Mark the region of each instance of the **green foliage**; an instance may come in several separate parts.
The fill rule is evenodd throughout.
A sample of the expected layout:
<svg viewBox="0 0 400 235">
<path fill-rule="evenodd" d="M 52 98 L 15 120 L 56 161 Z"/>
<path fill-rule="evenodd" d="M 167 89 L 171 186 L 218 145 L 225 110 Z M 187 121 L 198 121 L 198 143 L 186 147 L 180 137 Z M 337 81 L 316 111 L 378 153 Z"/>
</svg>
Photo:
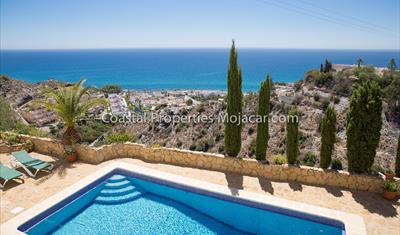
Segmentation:
<svg viewBox="0 0 400 235">
<path fill-rule="evenodd" d="M 104 93 L 108 94 L 115 93 L 120 93 L 122 92 L 122 88 L 118 85 L 106 85 L 99 89 L 99 90 Z"/>
<path fill-rule="evenodd" d="M 218 153 L 224 153 L 224 145 L 220 145 L 218 148 Z"/>
<path fill-rule="evenodd" d="M 395 166 L 395 172 L 397 177 L 400 177 L 400 134 L 398 138 L 397 149 L 396 159 Z"/>
<path fill-rule="evenodd" d="M 3 143 L 4 142 L 11 144 L 20 143 L 21 141 L 21 137 L 14 133 L 0 133 L 0 139 L 1 139 Z"/>
<path fill-rule="evenodd" d="M 379 77 L 375 72 L 375 67 L 371 65 L 367 65 L 367 66 L 353 68 L 353 75 L 359 78 L 363 81 L 371 80 L 379 78 Z"/>
<path fill-rule="evenodd" d="M 390 84 L 386 87 L 385 87 L 383 91 L 385 100 L 389 105 L 391 110 L 394 111 L 400 106 L 399 102 L 400 100 L 400 72 L 397 72 L 390 77 L 392 78 Z"/>
<path fill-rule="evenodd" d="M 19 121 L 17 121 L 13 130 L 13 132 L 20 134 L 30 135 L 32 136 L 43 137 L 47 137 L 49 134 L 45 131 L 42 130 L 33 125 L 26 125 Z"/>
<path fill-rule="evenodd" d="M 286 152 L 287 160 L 289 164 L 296 164 L 299 152 L 299 135 L 298 124 L 299 126 L 298 114 L 297 110 L 293 109 L 289 111 L 289 112 L 287 124 L 287 128 L 286 147 Z"/>
<path fill-rule="evenodd" d="M 310 152 L 307 152 L 301 161 L 301 164 L 304 165 L 314 167 L 317 162 L 317 157 L 314 153 Z"/>
<path fill-rule="evenodd" d="M 183 122 L 179 122 L 181 123 L 178 123 L 175 129 L 176 134 L 177 133 L 181 131 L 188 126 L 187 125 L 187 124 Z"/>
<path fill-rule="evenodd" d="M 321 109 L 325 111 L 328 107 L 330 103 L 330 102 L 328 98 L 324 98 L 323 100 L 322 98 L 321 105 Z"/>
<path fill-rule="evenodd" d="M 324 73 L 326 73 L 330 72 L 332 69 L 332 62 L 327 60 L 326 58 L 323 68 L 322 66 L 322 69 Z"/>
<path fill-rule="evenodd" d="M 119 143 L 131 142 L 135 142 L 137 138 L 133 135 L 125 132 L 116 132 L 107 136 L 105 140 L 106 144 Z"/>
<path fill-rule="evenodd" d="M 228 85 L 227 100 L 227 119 L 225 122 L 225 151 L 228 156 L 235 157 L 239 154 L 241 147 L 241 136 L 242 124 L 240 123 L 243 103 L 242 84 L 242 72 L 238 65 L 237 61 L 238 57 L 237 50 L 233 41 L 230 53 L 230 58 L 228 72 L 228 77 L 227 81 Z"/>
<path fill-rule="evenodd" d="M 196 109 L 197 112 L 201 113 L 205 111 L 204 104 L 202 103 L 198 105 Z"/>
<path fill-rule="evenodd" d="M 92 120 L 87 120 L 83 123 L 79 123 L 76 127 L 77 130 L 81 137 L 81 142 L 90 144 L 91 143 L 97 139 L 98 137 L 111 130 L 113 126 L 112 124 L 103 123 L 103 122 L 99 120 L 91 119 Z"/>
<path fill-rule="evenodd" d="M 189 146 L 189 150 L 194 151 L 196 149 L 196 145 L 197 144 L 193 143 Z"/>
<path fill-rule="evenodd" d="M 280 165 L 286 164 L 286 157 L 282 155 L 275 155 L 273 159 L 275 164 Z"/>
<path fill-rule="evenodd" d="M 80 141 L 81 139 L 75 128 L 76 123 L 81 117 L 85 115 L 88 110 L 93 107 L 99 105 L 106 105 L 109 103 L 104 99 L 98 98 L 90 99 L 86 101 L 81 101 L 82 96 L 88 93 L 89 87 L 83 87 L 85 80 L 81 80 L 70 87 L 63 87 L 58 90 L 48 90 L 45 94 L 45 99 L 37 101 L 36 104 L 43 105 L 48 109 L 54 111 L 64 122 L 67 128 L 63 136 L 64 143 L 69 144 Z"/>
<path fill-rule="evenodd" d="M 320 100 L 320 96 L 319 93 L 315 92 L 313 95 L 314 99 L 314 101 L 318 101 L 317 102 Z"/>
<path fill-rule="evenodd" d="M 374 81 L 363 82 L 356 90 L 354 90 L 350 100 L 350 108 L 347 115 L 346 136 L 347 134 L 347 154 L 349 170 L 350 172 L 361 173 L 368 172 L 374 161 L 374 158 L 376 154 L 376 148 L 378 147 L 382 125 L 382 93 L 378 83 Z"/>
<path fill-rule="evenodd" d="M 340 159 L 336 158 L 332 160 L 331 163 L 331 169 L 336 170 L 341 170 L 343 169 L 342 162 L 341 163 Z"/>
<path fill-rule="evenodd" d="M 15 126 L 16 120 L 15 112 L 14 111 L 6 101 L 1 97 L 0 98 L 0 130 L 3 131 L 8 131 L 12 130 Z"/>
<path fill-rule="evenodd" d="M 387 67 L 388 67 L 389 71 L 394 72 L 397 68 L 397 66 L 394 58 L 390 59 L 390 60 Z"/>
<path fill-rule="evenodd" d="M 186 102 L 186 105 L 189 106 L 193 105 L 193 100 L 192 99 L 188 99 Z"/>
<path fill-rule="evenodd" d="M 326 111 L 322 120 L 321 125 L 321 137 L 320 160 L 320 167 L 325 169 L 329 167 L 331 162 L 331 159 L 334 148 L 334 144 L 336 140 L 336 113 L 333 107 L 329 106 Z"/>
<path fill-rule="evenodd" d="M 310 70 L 312 71 L 308 71 L 305 77 L 306 84 L 307 83 L 312 84 L 317 87 L 326 87 L 331 88 L 334 84 L 334 78 L 331 72 L 320 72 L 316 70 Z"/>
<path fill-rule="evenodd" d="M 396 181 L 386 181 L 385 180 L 384 185 L 383 187 L 385 191 L 390 192 L 397 192 L 399 186 L 398 185 Z"/>
<path fill-rule="evenodd" d="M 271 79 L 268 73 L 266 80 L 261 83 L 261 87 L 259 92 L 258 111 L 258 116 L 263 117 L 263 120 L 257 124 L 256 150 L 256 160 L 265 160 L 269 137 L 268 118 L 269 113 L 270 109 L 270 95 L 271 87 L 270 89 Z"/>
<path fill-rule="evenodd" d="M 333 100 L 334 104 L 339 104 L 340 102 L 340 97 L 336 96 L 334 96 Z"/>
<path fill-rule="evenodd" d="M 256 149 L 257 143 L 255 138 L 253 138 L 250 143 L 249 148 L 249 156 L 253 156 L 256 152 Z"/>
<path fill-rule="evenodd" d="M 360 68 L 361 68 L 361 66 L 364 62 L 362 58 L 358 58 L 357 61 L 357 67 Z"/>
<path fill-rule="evenodd" d="M 76 151 L 76 150 L 73 146 L 67 145 L 64 147 L 64 154 L 67 155 L 71 155 L 77 152 Z"/>
</svg>

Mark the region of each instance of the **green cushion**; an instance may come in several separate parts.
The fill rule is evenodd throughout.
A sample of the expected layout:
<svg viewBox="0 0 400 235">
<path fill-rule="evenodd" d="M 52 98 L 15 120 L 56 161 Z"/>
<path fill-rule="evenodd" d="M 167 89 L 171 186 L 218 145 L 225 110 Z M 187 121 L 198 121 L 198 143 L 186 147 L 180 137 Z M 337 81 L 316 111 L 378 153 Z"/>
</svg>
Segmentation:
<svg viewBox="0 0 400 235">
<path fill-rule="evenodd" d="M 27 152 L 23 150 L 24 151 L 13 152 L 12 154 L 17 160 L 19 162 L 25 166 L 29 168 L 33 168 L 37 170 L 40 170 L 48 167 L 49 165 L 48 163 L 38 159 L 34 158 L 31 157 Z"/>
<path fill-rule="evenodd" d="M 18 171 L 11 168 L 7 167 L 2 164 L 0 164 L 0 178 L 4 179 L 5 180 L 9 180 L 23 176 L 21 175 L 23 174 Z"/>
</svg>

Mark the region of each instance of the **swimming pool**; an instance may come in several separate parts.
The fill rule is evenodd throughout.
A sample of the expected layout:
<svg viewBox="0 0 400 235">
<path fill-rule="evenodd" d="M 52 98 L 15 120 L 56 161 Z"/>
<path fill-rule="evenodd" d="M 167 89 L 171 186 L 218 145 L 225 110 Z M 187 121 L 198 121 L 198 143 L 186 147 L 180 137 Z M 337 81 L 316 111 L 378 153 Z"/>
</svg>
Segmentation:
<svg viewBox="0 0 400 235">
<path fill-rule="evenodd" d="M 131 165 L 122 164 L 111 168 L 96 177 L 90 179 L 90 183 L 85 185 L 71 194 L 39 213 L 17 226 L 18 231 L 28 234 L 351 234 L 354 227 L 338 219 L 302 212 L 300 207 L 292 211 L 288 206 L 297 207 L 305 205 L 287 201 L 286 205 L 279 206 L 274 205 L 281 200 L 273 197 L 266 197 L 266 203 L 260 203 L 254 195 L 239 192 L 239 196 L 232 196 L 230 191 L 223 187 L 202 182 L 195 182 L 184 178 L 147 169 L 133 169 Z M 316 207 L 321 214 L 325 210 L 332 214 L 330 210 Z M 337 218 L 343 218 L 338 211 Z M 348 213 L 345 218 L 350 218 Z"/>
</svg>

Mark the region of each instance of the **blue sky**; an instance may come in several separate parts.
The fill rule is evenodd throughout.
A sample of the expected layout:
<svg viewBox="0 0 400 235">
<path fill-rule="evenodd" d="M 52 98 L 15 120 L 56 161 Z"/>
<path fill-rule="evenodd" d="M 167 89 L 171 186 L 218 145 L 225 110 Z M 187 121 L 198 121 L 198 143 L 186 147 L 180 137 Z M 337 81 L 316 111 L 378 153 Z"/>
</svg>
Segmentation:
<svg viewBox="0 0 400 235">
<path fill-rule="evenodd" d="M 385 49 L 400 49 L 400 0 L 229 0 L 84 0 L 1 0 L 0 29 L 0 49 L 57 49 L 80 48 L 113 48 L 196 47 L 228 47 L 233 37 L 239 47 L 274 48 Z"/>
</svg>

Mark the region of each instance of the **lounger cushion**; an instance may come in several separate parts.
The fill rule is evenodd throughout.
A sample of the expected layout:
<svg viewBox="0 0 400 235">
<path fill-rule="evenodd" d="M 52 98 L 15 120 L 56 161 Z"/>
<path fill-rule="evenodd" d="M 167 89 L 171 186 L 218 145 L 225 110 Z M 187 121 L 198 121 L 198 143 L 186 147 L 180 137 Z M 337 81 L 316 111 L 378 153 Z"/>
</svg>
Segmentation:
<svg viewBox="0 0 400 235">
<path fill-rule="evenodd" d="M 18 152 L 13 152 L 12 154 L 17 160 L 19 162 L 25 166 L 29 168 L 32 168 L 38 170 L 44 169 L 50 166 L 50 164 L 41 160 L 33 158 L 25 151 L 20 151 Z"/>
<path fill-rule="evenodd" d="M 0 164 L 0 178 L 1 178 L 5 180 L 9 180 L 17 178 L 23 176 L 21 175 L 23 174 L 18 171 Z"/>
</svg>

